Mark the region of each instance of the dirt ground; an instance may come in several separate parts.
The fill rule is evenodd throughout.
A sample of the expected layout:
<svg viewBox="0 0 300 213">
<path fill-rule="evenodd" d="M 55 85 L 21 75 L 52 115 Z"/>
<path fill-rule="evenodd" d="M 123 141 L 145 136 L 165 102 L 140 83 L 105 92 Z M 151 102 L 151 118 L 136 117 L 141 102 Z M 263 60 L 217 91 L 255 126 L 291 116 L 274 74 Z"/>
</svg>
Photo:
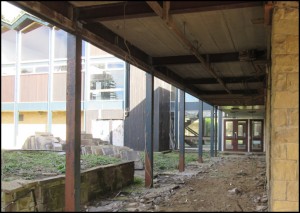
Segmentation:
<svg viewBox="0 0 300 213">
<path fill-rule="evenodd" d="M 109 211 L 113 212 L 122 211 L 172 212 L 189 212 L 226 211 L 231 212 L 235 211 L 240 212 L 267 211 L 267 203 L 265 167 L 265 156 L 243 155 L 223 155 L 225 156 L 212 158 L 206 162 L 202 163 L 192 163 L 186 166 L 185 171 L 180 173 L 177 171 L 155 174 L 154 187 L 150 189 L 146 189 L 142 186 L 137 190 L 131 190 L 131 192 L 120 191 L 116 194 L 92 203 L 83 207 L 82 211 L 92 211 L 96 212 Z M 136 175 L 143 177 L 143 171 L 136 171 Z"/>
<path fill-rule="evenodd" d="M 266 200 L 265 179 L 265 165 L 264 161 L 261 157 L 249 158 L 250 157 L 225 157 L 220 161 L 212 166 L 207 173 L 200 173 L 185 184 L 185 186 L 178 190 L 175 195 L 171 197 L 168 201 L 161 203 L 159 207 L 159 211 L 239 211 L 256 211 L 257 206 L 266 205 L 267 199 Z M 258 203 L 263 203 L 262 205 Z"/>
</svg>

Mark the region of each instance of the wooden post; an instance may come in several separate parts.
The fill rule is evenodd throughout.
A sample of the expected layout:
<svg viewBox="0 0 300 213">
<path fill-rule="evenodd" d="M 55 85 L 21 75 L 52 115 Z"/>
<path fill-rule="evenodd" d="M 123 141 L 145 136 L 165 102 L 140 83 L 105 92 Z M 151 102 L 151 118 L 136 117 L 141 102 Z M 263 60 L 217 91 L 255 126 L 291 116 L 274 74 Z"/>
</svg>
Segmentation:
<svg viewBox="0 0 300 213">
<path fill-rule="evenodd" d="M 81 57 L 82 41 L 80 37 L 68 33 L 67 40 L 67 71 L 66 112 L 66 164 L 65 187 L 65 211 L 80 211 L 80 155 L 81 133 L 81 65 Z"/>
</svg>

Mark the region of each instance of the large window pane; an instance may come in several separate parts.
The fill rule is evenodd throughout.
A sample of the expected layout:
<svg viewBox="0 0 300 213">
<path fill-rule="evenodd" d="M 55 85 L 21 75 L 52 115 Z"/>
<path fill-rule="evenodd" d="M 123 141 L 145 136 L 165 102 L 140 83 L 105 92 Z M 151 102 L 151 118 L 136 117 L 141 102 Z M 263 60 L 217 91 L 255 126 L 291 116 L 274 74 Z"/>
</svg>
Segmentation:
<svg viewBox="0 0 300 213">
<path fill-rule="evenodd" d="M 90 99 L 93 100 L 122 100 L 123 98 L 124 86 L 124 71 L 120 71 L 120 70 L 116 71 L 114 70 L 112 71 L 103 71 L 102 73 L 96 74 L 91 74 L 90 77 Z"/>
<path fill-rule="evenodd" d="M 16 71 L 16 65 L 14 64 L 9 64 L 3 65 L 2 63 L 1 68 L 1 75 L 15 75 Z"/>
<path fill-rule="evenodd" d="M 90 56 L 93 57 L 97 57 L 105 55 L 111 55 L 109 54 L 103 50 L 102 50 L 95 46 L 91 44 L 90 45 Z"/>
<path fill-rule="evenodd" d="M 211 118 L 207 118 L 207 117 L 203 119 L 203 136 L 206 137 L 210 136 L 210 130 L 211 122 Z"/>
<path fill-rule="evenodd" d="M 41 27 L 26 33 L 22 33 L 22 48 L 21 46 L 22 54 L 22 61 L 33 60 L 48 60 L 49 58 L 49 32 L 50 28 L 45 26 L 41 26 Z"/>
<path fill-rule="evenodd" d="M 12 30 L 10 30 L 1 34 L 1 58 L 2 64 L 7 63 L 12 63 L 16 62 L 16 55 L 17 57 L 16 50 L 16 31 Z"/>
<path fill-rule="evenodd" d="M 58 31 L 56 28 L 55 33 L 55 41 L 54 50 L 55 48 L 54 55 L 55 59 L 57 59 L 61 58 L 66 59 L 67 57 L 67 32 L 64 31 L 60 29 Z"/>
</svg>

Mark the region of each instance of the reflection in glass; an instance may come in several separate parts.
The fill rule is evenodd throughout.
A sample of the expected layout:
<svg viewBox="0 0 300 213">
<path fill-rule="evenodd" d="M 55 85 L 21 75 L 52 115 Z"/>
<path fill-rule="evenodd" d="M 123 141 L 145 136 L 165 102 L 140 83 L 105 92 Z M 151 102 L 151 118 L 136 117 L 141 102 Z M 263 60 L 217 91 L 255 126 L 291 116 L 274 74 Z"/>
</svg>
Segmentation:
<svg viewBox="0 0 300 213">
<path fill-rule="evenodd" d="M 233 135 L 233 121 L 226 121 L 226 136 L 232 137 Z"/>
<path fill-rule="evenodd" d="M 55 45 L 54 50 L 55 48 L 55 54 L 54 52 L 55 59 L 62 58 L 67 58 L 67 32 L 63 30 L 59 29 L 58 31 L 56 28 L 55 33 Z"/>
<path fill-rule="evenodd" d="M 34 68 L 32 67 L 27 67 L 25 68 L 21 68 L 21 73 L 33 73 L 34 72 Z"/>
<path fill-rule="evenodd" d="M 103 50 L 102 50 L 95 46 L 91 44 L 90 45 L 90 56 L 92 57 L 96 56 L 97 57 L 105 55 L 110 55 L 110 54 L 106 52 Z"/>
<path fill-rule="evenodd" d="M 22 41 L 22 45 L 21 49 L 22 53 L 21 52 L 22 61 L 31 60 L 38 60 L 49 59 L 49 40 L 50 42 L 49 36 L 49 32 L 50 28 L 45 26 L 41 26 L 41 27 L 21 35 Z"/>
<path fill-rule="evenodd" d="M 260 150 L 262 147 L 261 140 L 253 140 L 252 143 L 252 150 Z"/>
<path fill-rule="evenodd" d="M 1 35 L 1 50 L 2 48 L 1 55 L 1 62 L 2 64 L 7 63 L 11 63 L 16 62 L 16 55 L 17 57 L 16 50 L 16 31 L 12 30 L 8 30 L 10 31 L 4 32 Z"/>
<path fill-rule="evenodd" d="M 238 149 L 246 149 L 246 143 L 245 145 L 244 140 L 238 140 Z"/>
<path fill-rule="evenodd" d="M 253 129 L 252 127 L 253 132 L 252 133 L 253 137 L 259 137 L 261 136 L 262 126 L 260 121 L 253 121 Z"/>
<path fill-rule="evenodd" d="M 233 149 L 232 140 L 226 140 L 226 149 Z"/>
<path fill-rule="evenodd" d="M 124 72 L 123 70 L 121 71 L 101 71 L 101 73 L 97 74 L 91 74 L 90 77 L 90 100 L 122 100 L 123 98 L 124 86 L 123 78 L 124 80 Z"/>
<path fill-rule="evenodd" d="M 49 72 L 49 67 L 45 67 L 47 66 L 43 67 L 36 67 L 35 72 L 38 73 L 44 73 Z"/>
<path fill-rule="evenodd" d="M 238 136 L 243 137 L 244 135 L 244 127 L 243 129 L 244 125 L 239 124 L 238 127 Z"/>
<path fill-rule="evenodd" d="M 210 131 L 211 133 L 210 129 L 211 125 L 211 118 L 207 117 L 206 117 L 204 118 L 203 119 L 203 129 L 204 127 L 203 132 L 203 136 L 205 137 L 209 137 L 210 135 Z"/>
<path fill-rule="evenodd" d="M 54 66 L 54 72 L 67 72 L 67 65 L 61 65 L 59 66 Z"/>
<path fill-rule="evenodd" d="M 14 75 L 16 71 L 16 66 L 14 65 L 1 65 L 1 75 Z"/>
</svg>

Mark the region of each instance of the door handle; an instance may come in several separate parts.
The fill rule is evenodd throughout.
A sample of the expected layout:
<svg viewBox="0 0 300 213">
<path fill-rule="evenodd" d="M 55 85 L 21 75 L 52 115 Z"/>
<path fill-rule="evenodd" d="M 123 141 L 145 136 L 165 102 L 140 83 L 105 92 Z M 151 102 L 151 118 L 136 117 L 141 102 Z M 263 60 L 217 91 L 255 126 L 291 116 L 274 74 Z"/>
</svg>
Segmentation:
<svg viewBox="0 0 300 213">
<path fill-rule="evenodd" d="M 236 140 L 237 138 L 237 132 L 234 132 L 234 136 Z"/>
</svg>

